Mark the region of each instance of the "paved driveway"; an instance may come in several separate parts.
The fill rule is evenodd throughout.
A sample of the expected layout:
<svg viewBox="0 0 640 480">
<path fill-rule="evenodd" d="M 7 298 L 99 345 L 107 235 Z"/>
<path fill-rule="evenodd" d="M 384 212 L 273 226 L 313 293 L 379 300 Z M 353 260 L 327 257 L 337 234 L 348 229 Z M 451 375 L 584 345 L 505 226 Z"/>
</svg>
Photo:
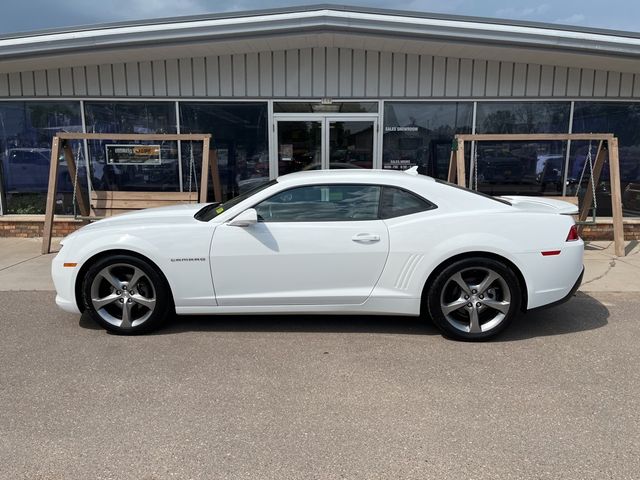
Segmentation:
<svg viewBox="0 0 640 480">
<path fill-rule="evenodd" d="M 55 309 L 52 292 L 0 292 L 0 478 L 61 479 L 115 478 L 120 479 L 220 478 L 229 479 L 638 479 L 640 470 L 640 324 L 637 293 L 580 294 L 568 304 L 521 318 L 497 343 L 467 344 L 444 340 L 432 327 L 413 319 L 389 317 L 184 317 L 159 334 L 140 337 L 114 337 L 87 321 Z"/>
</svg>

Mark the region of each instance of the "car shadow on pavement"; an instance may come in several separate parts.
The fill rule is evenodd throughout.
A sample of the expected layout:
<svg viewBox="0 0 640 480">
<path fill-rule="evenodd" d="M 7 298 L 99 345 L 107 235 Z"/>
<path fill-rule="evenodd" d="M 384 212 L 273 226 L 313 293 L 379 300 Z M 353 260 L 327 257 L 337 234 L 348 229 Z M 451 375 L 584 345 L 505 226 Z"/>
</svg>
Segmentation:
<svg viewBox="0 0 640 480">
<path fill-rule="evenodd" d="M 165 327 L 153 335 L 167 335 L 198 331 L 207 332 L 299 332 L 372 333 L 418 335 L 436 335 L 440 333 L 429 320 L 413 317 L 391 316 L 337 315 L 209 315 L 187 316 L 183 315 L 175 318 Z M 516 318 L 506 331 L 494 340 L 499 342 L 523 340 L 539 337 L 568 334 L 597 329 L 607 325 L 609 314 L 607 307 L 590 295 L 579 292 L 569 301 L 559 306 L 534 311 Z M 79 324 L 83 329 L 102 329 L 85 314 L 81 318 Z"/>
<path fill-rule="evenodd" d="M 430 322 L 416 317 L 390 316 L 340 315 L 211 315 L 209 316 L 179 316 L 164 328 L 155 333 L 160 335 L 178 333 L 189 331 L 246 332 L 307 332 L 330 333 L 370 333 L 432 335 L 440 333 Z"/>
<path fill-rule="evenodd" d="M 579 292 L 567 302 L 557 306 L 533 311 L 518 317 L 513 322 L 495 341 L 510 341 L 523 340 L 531 338 L 566 334 L 592 330 L 607 326 L 609 315 L 609 309 L 595 298 L 583 292 Z"/>
</svg>

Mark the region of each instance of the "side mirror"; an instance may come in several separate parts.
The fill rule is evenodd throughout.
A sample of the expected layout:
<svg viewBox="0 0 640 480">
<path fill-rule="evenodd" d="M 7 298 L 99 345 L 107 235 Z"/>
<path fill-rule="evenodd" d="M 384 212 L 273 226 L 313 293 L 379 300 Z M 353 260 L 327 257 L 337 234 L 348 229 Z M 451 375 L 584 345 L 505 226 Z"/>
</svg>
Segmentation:
<svg viewBox="0 0 640 480">
<path fill-rule="evenodd" d="M 235 218 L 228 222 L 228 225 L 232 226 L 245 227 L 256 224 L 258 221 L 257 210 L 251 208 L 244 211 L 235 217 Z"/>
</svg>

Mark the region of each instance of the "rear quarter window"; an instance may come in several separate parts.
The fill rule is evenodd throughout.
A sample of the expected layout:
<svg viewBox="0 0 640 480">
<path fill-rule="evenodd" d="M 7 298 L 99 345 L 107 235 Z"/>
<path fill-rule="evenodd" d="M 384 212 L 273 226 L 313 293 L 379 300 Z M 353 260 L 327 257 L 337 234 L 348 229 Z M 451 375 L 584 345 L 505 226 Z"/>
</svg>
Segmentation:
<svg viewBox="0 0 640 480">
<path fill-rule="evenodd" d="M 434 209 L 436 205 L 413 193 L 396 187 L 385 186 L 383 189 L 380 204 L 380 218 L 385 219 L 393 218 L 417 213 Z"/>
</svg>

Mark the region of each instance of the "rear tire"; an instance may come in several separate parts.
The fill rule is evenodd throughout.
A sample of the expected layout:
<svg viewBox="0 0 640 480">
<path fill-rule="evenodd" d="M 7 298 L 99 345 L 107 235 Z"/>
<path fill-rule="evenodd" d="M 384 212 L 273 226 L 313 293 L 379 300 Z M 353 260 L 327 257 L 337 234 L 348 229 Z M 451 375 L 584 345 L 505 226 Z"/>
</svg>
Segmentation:
<svg viewBox="0 0 640 480">
<path fill-rule="evenodd" d="M 435 278 L 427 293 L 427 307 L 429 315 L 437 327 L 449 338 L 466 341 L 480 341 L 490 339 L 504 330 L 519 312 L 522 294 L 517 276 L 509 266 L 496 260 L 480 257 L 473 257 L 457 261 L 443 269 Z"/>
<path fill-rule="evenodd" d="M 102 258 L 90 267 L 83 280 L 82 289 L 82 297 L 85 308 L 93 320 L 110 332 L 127 335 L 147 333 L 160 327 L 174 312 L 171 293 L 167 282 L 157 269 L 150 262 L 131 255 L 120 254 Z"/>
</svg>

